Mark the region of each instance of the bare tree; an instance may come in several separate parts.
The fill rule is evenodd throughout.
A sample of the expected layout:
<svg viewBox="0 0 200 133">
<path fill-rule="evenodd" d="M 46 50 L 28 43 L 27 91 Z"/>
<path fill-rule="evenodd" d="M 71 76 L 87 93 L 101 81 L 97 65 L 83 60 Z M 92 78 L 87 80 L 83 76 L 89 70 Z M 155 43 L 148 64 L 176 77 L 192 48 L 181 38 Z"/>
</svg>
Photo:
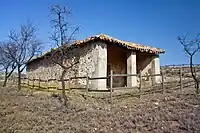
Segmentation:
<svg viewBox="0 0 200 133">
<path fill-rule="evenodd" d="M 9 42 L 5 43 L 6 42 L 1 42 L 0 47 L 0 71 L 4 71 L 4 80 L 3 87 L 5 87 L 7 83 L 8 78 L 9 78 L 15 69 L 16 67 L 16 63 L 11 59 L 10 58 L 8 54 L 7 53 L 6 49 L 9 44 Z"/>
<path fill-rule="evenodd" d="M 59 5 L 52 5 L 50 9 L 51 15 L 53 18 L 50 22 L 53 29 L 53 32 L 50 38 L 50 39 L 54 41 L 57 47 L 63 46 L 64 45 L 68 45 L 75 41 L 74 36 L 78 31 L 79 29 L 79 27 L 74 27 L 69 23 L 69 19 L 71 14 L 71 9 L 67 7 Z"/>
<path fill-rule="evenodd" d="M 184 50 L 188 56 L 189 57 L 190 67 L 191 73 L 194 80 L 196 84 L 196 92 L 198 95 L 199 91 L 199 82 L 197 76 L 196 74 L 195 76 L 193 61 L 193 59 L 196 53 L 197 54 L 199 51 L 200 53 L 200 33 L 198 33 L 194 38 L 189 40 L 187 35 L 183 36 L 178 36 L 178 40 L 179 40 L 184 49 Z"/>
<path fill-rule="evenodd" d="M 16 64 L 18 75 L 18 88 L 20 91 L 21 87 L 21 74 L 25 68 L 26 67 L 26 63 L 32 59 L 32 58 L 40 53 L 41 44 L 39 40 L 37 39 L 36 34 L 36 29 L 34 25 L 33 27 L 33 24 L 29 22 L 26 23 L 28 24 L 21 25 L 19 33 L 13 30 L 11 30 L 8 36 L 9 38 L 9 42 L 6 48 L 6 53 L 12 61 Z"/>
<path fill-rule="evenodd" d="M 68 99 L 65 92 L 65 86 L 64 77 L 68 70 L 78 63 L 78 60 L 73 61 L 66 63 L 66 61 L 68 58 L 68 56 L 66 56 L 66 51 L 69 47 L 70 49 L 70 45 L 75 39 L 73 38 L 76 32 L 78 32 L 79 28 L 80 27 L 74 27 L 70 25 L 69 20 L 71 14 L 71 10 L 68 8 L 64 6 L 58 5 L 52 5 L 50 9 L 52 19 L 50 20 L 53 30 L 53 32 L 50 38 L 51 40 L 55 42 L 55 43 L 58 48 L 54 51 L 53 49 L 48 59 L 51 59 L 52 62 L 60 66 L 62 69 L 63 70 L 60 78 L 62 83 L 62 93 L 64 100 L 64 105 L 67 105 Z"/>
</svg>

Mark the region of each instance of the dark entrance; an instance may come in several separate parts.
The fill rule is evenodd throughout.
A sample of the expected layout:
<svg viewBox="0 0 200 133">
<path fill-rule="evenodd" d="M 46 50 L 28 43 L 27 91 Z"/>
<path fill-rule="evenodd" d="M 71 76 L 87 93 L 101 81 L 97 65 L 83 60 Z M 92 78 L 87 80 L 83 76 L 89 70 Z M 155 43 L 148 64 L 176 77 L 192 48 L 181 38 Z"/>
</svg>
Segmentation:
<svg viewBox="0 0 200 133">
<path fill-rule="evenodd" d="M 111 74 L 110 73 L 110 70 L 113 70 L 113 74 L 126 74 L 127 72 L 127 51 L 124 49 L 114 44 L 108 44 L 107 47 L 107 75 Z M 126 77 L 113 77 L 113 87 L 122 87 L 126 86 Z M 109 84 L 109 78 L 107 81 L 107 86 L 111 86 Z"/>
</svg>

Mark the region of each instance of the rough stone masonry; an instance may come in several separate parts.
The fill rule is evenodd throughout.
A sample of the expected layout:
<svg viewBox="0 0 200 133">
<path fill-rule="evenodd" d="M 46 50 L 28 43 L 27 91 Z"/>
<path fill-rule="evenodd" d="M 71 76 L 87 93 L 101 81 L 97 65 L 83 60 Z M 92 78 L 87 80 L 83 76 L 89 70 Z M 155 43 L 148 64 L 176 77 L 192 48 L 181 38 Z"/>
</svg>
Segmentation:
<svg viewBox="0 0 200 133">
<path fill-rule="evenodd" d="M 66 60 L 64 62 L 66 67 L 78 60 L 80 62 L 75 65 L 66 72 L 65 78 L 74 77 L 80 77 L 88 75 L 90 77 L 105 77 L 109 75 L 110 70 L 113 70 L 113 74 L 137 74 L 141 70 L 143 74 L 149 74 L 150 72 L 154 74 L 160 74 L 160 65 L 159 54 L 165 52 L 164 50 L 160 49 L 128 42 L 122 41 L 108 36 L 103 34 L 98 35 L 90 37 L 84 40 L 76 42 L 70 45 L 75 47 L 65 51 L 65 55 Z M 60 79 L 62 71 L 62 68 L 58 65 L 54 64 L 51 59 L 45 58 L 44 57 L 52 52 L 47 53 L 34 59 L 27 63 L 27 74 L 29 78 L 51 79 L 53 78 Z M 122 87 L 126 86 L 133 87 L 138 85 L 137 77 L 114 77 L 113 87 Z M 96 90 L 106 89 L 109 85 L 109 80 L 103 79 L 97 80 L 91 80 L 89 83 L 89 88 Z M 86 83 L 86 79 L 77 79 L 72 81 L 72 86 L 78 88 L 85 87 Z M 155 82 L 159 82 L 160 77 L 154 77 Z"/>
</svg>

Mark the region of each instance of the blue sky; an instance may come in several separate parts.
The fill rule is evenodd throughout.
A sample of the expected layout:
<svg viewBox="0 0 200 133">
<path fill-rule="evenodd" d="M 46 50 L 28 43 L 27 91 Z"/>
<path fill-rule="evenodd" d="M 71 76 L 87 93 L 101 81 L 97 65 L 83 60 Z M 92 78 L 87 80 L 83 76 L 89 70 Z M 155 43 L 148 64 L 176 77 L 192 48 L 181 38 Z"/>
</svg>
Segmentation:
<svg viewBox="0 0 200 133">
<path fill-rule="evenodd" d="M 166 53 L 161 56 L 161 65 L 170 64 L 177 64 L 188 63 L 188 59 L 177 39 L 177 35 L 184 35 L 188 32 L 192 36 L 199 32 L 200 32 L 200 0 L 1 0 L 0 9 L 1 20 L 0 21 L 0 40 L 6 39 L 9 29 L 18 29 L 20 24 L 25 23 L 29 18 L 38 27 L 38 35 L 41 40 L 45 42 L 49 42 L 48 38 L 51 32 L 49 20 L 49 6 L 52 4 L 60 4 L 70 6 L 73 14 L 70 20 L 72 24 L 82 27 L 80 31 L 76 36 L 77 39 L 83 39 L 90 36 L 102 33 L 124 40 L 157 47 L 165 49 Z M 200 63 L 200 53 L 195 58 L 195 63 Z"/>
</svg>

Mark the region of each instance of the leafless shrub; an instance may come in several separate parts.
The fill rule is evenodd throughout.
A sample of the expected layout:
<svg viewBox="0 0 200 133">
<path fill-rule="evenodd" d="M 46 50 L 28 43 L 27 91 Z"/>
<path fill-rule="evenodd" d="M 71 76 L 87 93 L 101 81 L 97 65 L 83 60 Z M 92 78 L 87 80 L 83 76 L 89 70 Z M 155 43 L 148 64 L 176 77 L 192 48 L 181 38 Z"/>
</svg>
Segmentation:
<svg viewBox="0 0 200 133">
<path fill-rule="evenodd" d="M 195 72 L 193 65 L 194 67 L 193 59 L 196 53 L 197 54 L 199 51 L 200 53 L 200 33 L 198 33 L 193 39 L 189 40 L 188 39 L 187 35 L 183 36 L 178 36 L 178 39 L 181 44 L 182 45 L 184 50 L 188 56 L 189 57 L 190 65 L 190 70 L 193 78 L 196 84 L 196 92 L 198 95 L 199 91 L 199 82 L 197 78 L 197 75 L 196 77 L 194 70 Z"/>
<path fill-rule="evenodd" d="M 65 93 L 65 86 L 64 77 L 68 70 L 70 69 L 79 62 L 78 59 L 72 62 L 72 61 L 67 63 L 69 64 L 67 66 L 65 62 L 68 58 L 68 56 L 66 56 L 66 48 L 67 50 L 70 46 L 70 42 L 71 44 L 75 39 L 73 38 L 75 34 L 79 29 L 79 27 L 72 27 L 69 22 L 69 18 L 71 14 L 71 13 L 70 9 L 64 6 L 58 5 L 52 5 L 50 9 L 51 16 L 54 18 L 50 20 L 53 30 L 52 34 L 50 38 L 50 39 L 55 42 L 56 46 L 59 47 L 55 50 L 52 50 L 52 51 L 47 58 L 51 60 L 54 63 L 58 65 L 62 68 L 63 71 L 62 72 L 61 79 L 60 77 L 62 84 L 62 93 L 64 100 L 64 105 L 68 105 L 67 104 L 68 99 Z"/>
<path fill-rule="evenodd" d="M 5 43 L 6 42 L 1 42 L 0 47 L 0 71 L 4 71 L 4 81 L 3 85 L 5 88 L 8 79 L 11 75 L 15 69 L 16 67 L 16 63 L 11 59 L 7 53 L 7 51 L 6 51 L 9 44 L 9 42 Z"/>
<path fill-rule="evenodd" d="M 18 88 L 20 91 L 21 87 L 21 74 L 25 68 L 26 67 L 26 63 L 30 61 L 33 57 L 39 54 L 41 49 L 41 43 L 37 38 L 36 33 L 36 29 L 34 25 L 32 23 L 28 22 L 25 24 L 20 26 L 20 31 L 10 30 L 8 37 L 10 39 L 5 48 L 5 52 L 6 54 L 13 63 L 17 65 L 16 66 L 18 74 Z"/>
</svg>

